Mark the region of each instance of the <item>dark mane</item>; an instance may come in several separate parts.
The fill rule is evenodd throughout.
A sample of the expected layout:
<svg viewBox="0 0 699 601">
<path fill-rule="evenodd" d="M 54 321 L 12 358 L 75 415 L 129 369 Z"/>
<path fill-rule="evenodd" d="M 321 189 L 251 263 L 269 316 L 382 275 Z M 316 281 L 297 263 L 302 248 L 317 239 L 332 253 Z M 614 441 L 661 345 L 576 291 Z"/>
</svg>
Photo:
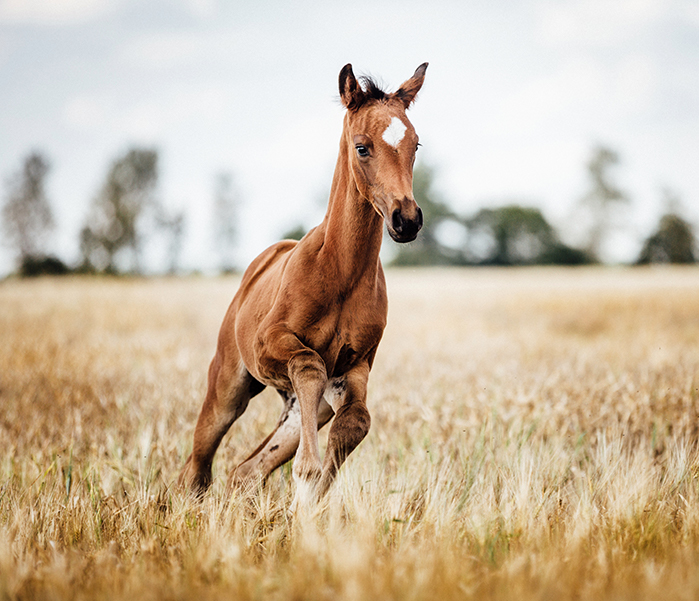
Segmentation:
<svg viewBox="0 0 699 601">
<path fill-rule="evenodd" d="M 365 96 L 365 100 L 372 100 L 383 101 L 387 99 L 388 95 L 371 76 L 362 76 L 358 79 L 361 81 Z"/>
</svg>

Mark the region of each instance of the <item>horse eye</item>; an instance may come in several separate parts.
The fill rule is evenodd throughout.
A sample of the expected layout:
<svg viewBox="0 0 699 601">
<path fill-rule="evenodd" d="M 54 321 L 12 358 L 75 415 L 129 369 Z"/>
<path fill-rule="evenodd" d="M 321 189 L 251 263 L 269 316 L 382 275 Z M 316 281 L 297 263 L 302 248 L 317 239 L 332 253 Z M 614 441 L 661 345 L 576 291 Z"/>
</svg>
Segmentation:
<svg viewBox="0 0 699 601">
<path fill-rule="evenodd" d="M 357 154 L 361 157 L 368 157 L 370 153 L 367 147 L 363 145 L 358 145 L 356 146 Z"/>
</svg>

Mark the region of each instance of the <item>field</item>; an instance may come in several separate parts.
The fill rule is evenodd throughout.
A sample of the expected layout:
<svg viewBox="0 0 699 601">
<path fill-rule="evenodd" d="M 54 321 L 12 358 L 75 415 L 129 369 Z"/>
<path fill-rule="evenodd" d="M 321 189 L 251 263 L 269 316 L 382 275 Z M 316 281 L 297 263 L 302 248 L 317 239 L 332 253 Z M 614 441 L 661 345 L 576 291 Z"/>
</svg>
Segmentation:
<svg viewBox="0 0 699 601">
<path fill-rule="evenodd" d="M 214 462 L 214 490 L 200 503 L 181 492 L 173 484 L 189 449 L 220 321 L 237 285 L 237 279 L 47 279 L 0 282 L 0 599 L 242 599 L 276 600 L 571 599 L 697 599 L 699 589 L 699 269 L 407 270 L 389 272 L 389 322 L 369 384 L 372 431 L 346 463 L 325 505 L 313 516 L 289 516 L 293 485 L 288 464 L 262 487 L 226 498 L 225 474 L 251 451 L 275 424 L 282 406 L 275 392 L 265 390 L 232 428 Z"/>
</svg>

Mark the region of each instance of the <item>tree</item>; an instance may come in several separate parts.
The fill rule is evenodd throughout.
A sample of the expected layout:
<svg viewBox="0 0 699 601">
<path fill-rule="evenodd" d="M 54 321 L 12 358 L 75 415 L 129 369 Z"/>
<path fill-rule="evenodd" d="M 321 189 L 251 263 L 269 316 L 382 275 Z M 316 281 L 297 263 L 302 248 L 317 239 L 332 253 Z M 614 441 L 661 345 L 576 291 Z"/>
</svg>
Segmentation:
<svg viewBox="0 0 699 601">
<path fill-rule="evenodd" d="M 219 256 L 219 264 L 222 272 L 232 272 L 235 267 L 235 249 L 237 241 L 237 223 L 240 200 L 240 195 L 234 183 L 233 177 L 230 173 L 222 172 L 217 175 L 215 181 L 213 213 L 213 225 L 215 249 Z"/>
<path fill-rule="evenodd" d="M 84 269 L 115 273 L 119 271 L 117 261 L 123 250 L 130 250 L 132 269 L 137 272 L 140 270 L 139 254 L 145 235 L 139 226 L 149 208 L 157 215 L 160 208 L 154 196 L 158 175 L 158 154 L 154 149 L 132 148 L 121 157 L 114 161 L 110 168 L 104 185 L 94 200 L 86 223 L 81 232 L 81 248 Z"/>
<path fill-rule="evenodd" d="M 677 214 L 666 214 L 661 217 L 657 230 L 645 241 L 636 264 L 665 263 L 696 263 L 695 249 L 695 238 L 690 224 Z"/>
<path fill-rule="evenodd" d="M 297 225 L 288 230 L 282 235 L 282 239 L 291 240 L 301 240 L 306 234 L 308 230 L 301 224 L 297 224 Z"/>
<path fill-rule="evenodd" d="M 157 218 L 157 224 L 164 229 L 168 238 L 168 252 L 167 252 L 169 263 L 168 274 L 177 274 L 179 267 L 179 262 L 182 249 L 186 223 L 186 219 L 184 211 L 171 213 L 167 212 L 163 208 Z"/>
<path fill-rule="evenodd" d="M 21 169 L 8 180 L 7 185 L 8 191 L 2 211 L 4 233 L 9 244 L 16 248 L 18 261 L 21 266 L 30 261 L 36 261 L 45 255 L 45 246 L 47 234 L 53 229 L 55 224 L 51 208 L 45 192 L 45 179 L 50 168 L 49 161 L 41 153 L 34 151 L 25 158 Z"/>
<path fill-rule="evenodd" d="M 636 262 L 638 264 L 663 263 L 693 263 L 697 261 L 696 246 L 696 239 L 691 224 L 680 216 L 681 202 L 677 195 L 667 188 L 664 193 L 665 214 L 661 218 L 655 232 L 646 239 Z"/>
<path fill-rule="evenodd" d="M 392 265 L 469 265 L 574 264 L 588 263 L 589 259 L 585 253 L 562 243 L 553 227 L 549 224 L 538 209 L 513 205 L 492 209 L 483 209 L 470 218 L 458 216 L 433 190 L 434 172 L 428 167 L 421 165 L 414 170 L 413 188 L 415 197 L 423 212 L 423 227 L 416 241 L 408 244 L 398 246 Z M 449 244 L 446 229 L 451 229 L 452 237 L 459 242 Z"/>
<path fill-rule="evenodd" d="M 440 265 L 460 263 L 458 253 L 448 248 L 441 243 L 437 234 L 439 225 L 448 221 L 459 221 L 454 213 L 438 196 L 433 188 L 434 174 L 432 168 L 420 163 L 414 170 L 413 179 L 413 188 L 414 196 L 423 213 L 423 226 L 417 238 L 413 243 L 397 246 L 397 253 L 392 261 L 392 265 Z"/>
<path fill-rule="evenodd" d="M 539 209 L 517 205 L 509 205 L 493 209 L 481 209 L 475 216 L 465 221 L 469 233 L 465 255 L 469 263 L 488 265 L 575 264 L 588 262 L 584 254 L 563 244 L 554 229 L 545 218 Z"/>
<path fill-rule="evenodd" d="M 38 258 L 34 257 L 28 257 L 23 260 L 20 268 L 19 275 L 23 277 L 32 277 L 44 275 L 53 275 L 51 276 L 66 275 L 71 273 L 71 269 L 61 260 L 53 256 L 43 256 Z"/>
<path fill-rule="evenodd" d="M 619 156 L 615 151 L 607 147 L 599 146 L 593 152 L 592 157 L 587 165 L 591 185 L 590 189 L 580 202 L 581 206 L 589 212 L 590 224 L 587 235 L 586 253 L 595 260 L 600 260 L 603 241 L 611 230 L 612 213 L 613 208 L 621 203 L 628 203 L 628 196 L 612 181 L 610 170 L 619 163 Z"/>
</svg>

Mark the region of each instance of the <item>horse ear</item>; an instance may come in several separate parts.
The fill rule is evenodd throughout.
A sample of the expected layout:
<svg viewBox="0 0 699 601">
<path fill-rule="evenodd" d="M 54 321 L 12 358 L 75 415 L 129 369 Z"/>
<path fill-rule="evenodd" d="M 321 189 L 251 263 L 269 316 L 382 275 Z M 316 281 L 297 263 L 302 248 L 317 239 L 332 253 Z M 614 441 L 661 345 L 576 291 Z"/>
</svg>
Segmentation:
<svg viewBox="0 0 699 601">
<path fill-rule="evenodd" d="M 411 105 L 423 84 L 428 63 L 426 62 L 418 67 L 412 77 L 402 84 L 400 88 L 394 93 L 395 97 L 402 101 L 406 109 Z"/>
<path fill-rule="evenodd" d="M 342 69 L 339 75 L 339 90 L 342 103 L 348 110 L 355 110 L 360 107 L 364 100 L 364 94 L 355 77 L 352 69 L 352 65 L 348 63 Z"/>
</svg>

